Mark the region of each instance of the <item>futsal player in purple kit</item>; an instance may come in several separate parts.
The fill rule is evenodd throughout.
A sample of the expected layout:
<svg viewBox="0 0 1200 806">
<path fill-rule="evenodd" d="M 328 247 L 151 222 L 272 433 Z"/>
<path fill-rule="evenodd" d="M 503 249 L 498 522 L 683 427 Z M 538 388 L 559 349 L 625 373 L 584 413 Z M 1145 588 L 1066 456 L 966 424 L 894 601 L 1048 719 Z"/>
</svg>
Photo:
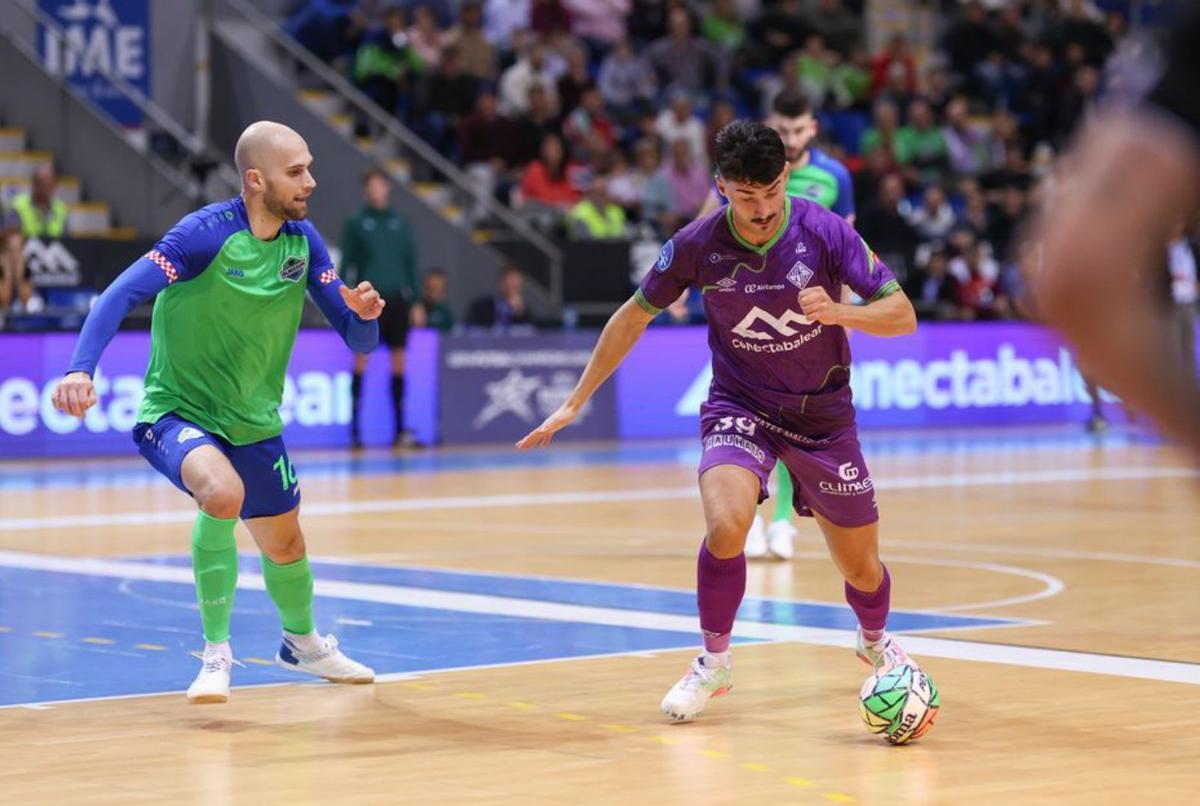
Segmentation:
<svg viewBox="0 0 1200 806">
<path fill-rule="evenodd" d="M 816 519 L 845 582 L 845 597 L 859 619 L 857 654 L 875 668 L 911 662 L 885 627 L 890 604 L 890 576 L 878 556 L 878 515 L 872 479 L 860 452 L 849 383 L 850 355 L 845 326 L 876 336 L 900 336 L 915 331 L 915 311 L 891 273 L 843 218 L 806 199 L 786 196 L 787 160 L 778 133 L 758 122 L 734 121 L 719 132 L 714 151 L 719 188 L 730 204 L 683 227 L 665 246 L 633 297 L 609 320 L 576 387 L 565 403 L 517 445 L 522 449 L 547 445 L 556 432 L 573 421 L 595 390 L 618 367 L 653 318 L 692 285 L 701 288 L 713 360 L 713 381 L 701 414 L 702 455 L 698 476 L 707 530 L 698 558 L 698 602 L 705 649 L 662 701 L 662 712 L 675 721 L 689 721 L 702 712 L 710 698 L 731 688 L 730 634 L 746 585 L 745 538 L 757 505 L 768 496 L 768 476 L 779 457 L 793 477 L 795 510 Z M 843 283 L 868 302 L 860 307 L 835 302 Z"/>
</svg>

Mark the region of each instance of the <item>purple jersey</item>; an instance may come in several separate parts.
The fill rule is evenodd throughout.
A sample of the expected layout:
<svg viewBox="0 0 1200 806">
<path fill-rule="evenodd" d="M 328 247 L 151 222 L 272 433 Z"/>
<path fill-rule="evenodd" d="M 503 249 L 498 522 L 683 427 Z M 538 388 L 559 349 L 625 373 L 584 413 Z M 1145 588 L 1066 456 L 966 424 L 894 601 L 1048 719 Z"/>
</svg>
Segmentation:
<svg viewBox="0 0 1200 806">
<path fill-rule="evenodd" d="M 805 199 L 786 197 L 783 227 L 762 247 L 751 246 L 734 231 L 730 206 L 684 226 L 663 248 L 654 267 L 645 275 L 635 299 L 650 314 L 667 307 L 692 285 L 701 288 L 714 370 L 709 400 L 732 399 L 750 405 L 765 418 L 791 426 L 809 435 L 829 434 L 851 424 L 854 418 L 849 385 L 850 351 L 844 328 L 810 321 L 801 312 L 797 297 L 801 289 L 820 285 L 837 302 L 843 283 L 869 302 L 900 290 L 892 274 L 844 219 Z"/>
</svg>

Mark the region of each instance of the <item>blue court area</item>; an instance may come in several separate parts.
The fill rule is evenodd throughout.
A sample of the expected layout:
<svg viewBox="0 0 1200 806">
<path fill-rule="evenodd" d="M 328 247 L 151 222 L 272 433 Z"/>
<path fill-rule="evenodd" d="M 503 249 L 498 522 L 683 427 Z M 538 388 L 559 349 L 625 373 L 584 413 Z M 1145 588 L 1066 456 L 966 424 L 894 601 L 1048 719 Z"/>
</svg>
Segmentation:
<svg viewBox="0 0 1200 806">
<path fill-rule="evenodd" d="M 671 589 L 544 578 L 314 561 L 318 595 L 316 609 L 318 629 L 336 633 L 345 651 L 384 674 L 413 673 L 457 668 L 691 647 L 697 644 L 694 593 Z M 190 653 L 202 647 L 188 557 L 152 557 L 111 561 L 9 554 L 0 557 L 0 707 L 90 698 L 183 691 L 196 673 L 197 661 Z M 235 670 L 235 686 L 307 680 L 271 665 L 280 638 L 275 608 L 262 588 L 257 557 L 244 557 L 232 626 L 234 654 L 246 667 Z M 842 605 L 747 598 L 739 612 L 739 621 L 766 631 L 805 628 L 854 629 L 853 614 Z M 1015 620 L 893 610 L 889 626 L 900 632 L 1023 624 Z"/>
</svg>

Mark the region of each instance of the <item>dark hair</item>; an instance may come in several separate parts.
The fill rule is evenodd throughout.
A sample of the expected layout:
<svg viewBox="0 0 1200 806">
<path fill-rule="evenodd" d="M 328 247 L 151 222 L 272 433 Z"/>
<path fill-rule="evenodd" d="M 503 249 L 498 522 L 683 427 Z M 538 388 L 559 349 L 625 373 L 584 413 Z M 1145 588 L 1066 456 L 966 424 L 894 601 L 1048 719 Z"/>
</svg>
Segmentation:
<svg viewBox="0 0 1200 806">
<path fill-rule="evenodd" d="M 427 269 L 424 275 L 425 278 L 438 277 L 445 279 L 447 279 L 448 275 L 445 269 L 438 267 L 434 267 Z"/>
<path fill-rule="evenodd" d="M 363 176 L 363 184 L 364 186 L 369 183 L 372 178 L 379 178 L 389 182 L 390 178 L 386 172 L 379 168 L 373 167 L 365 172 Z"/>
<path fill-rule="evenodd" d="M 723 127 L 717 135 L 714 150 L 714 158 L 718 172 L 723 179 L 757 185 L 768 185 L 776 180 L 784 169 L 787 160 L 784 146 L 777 132 L 761 123 L 748 120 L 736 120 Z"/>
<path fill-rule="evenodd" d="M 801 90 L 784 90 L 777 94 L 772 103 L 772 110 L 775 114 L 788 118 L 800 117 L 809 114 L 812 110 L 812 105 L 809 99 Z"/>
</svg>

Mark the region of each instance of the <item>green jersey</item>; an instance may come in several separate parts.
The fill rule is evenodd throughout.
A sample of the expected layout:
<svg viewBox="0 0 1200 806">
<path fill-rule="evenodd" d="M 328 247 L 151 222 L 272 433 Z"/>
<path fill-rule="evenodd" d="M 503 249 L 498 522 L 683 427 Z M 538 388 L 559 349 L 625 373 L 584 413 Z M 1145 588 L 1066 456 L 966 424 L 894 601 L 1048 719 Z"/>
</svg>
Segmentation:
<svg viewBox="0 0 1200 806">
<path fill-rule="evenodd" d="M 789 174 L 787 184 L 787 194 L 808 199 L 815 202 L 845 218 L 853 214 L 855 210 L 852 181 L 848 170 L 838 161 L 816 147 L 810 147 L 809 152 L 809 160 L 803 167 L 793 169 Z"/>
<path fill-rule="evenodd" d="M 855 213 L 855 207 L 852 182 L 848 169 L 834 158 L 814 146 L 809 148 L 809 161 L 802 167 L 793 169 L 789 172 L 786 188 L 786 195 L 800 197 L 818 204 L 846 219 Z M 728 202 L 717 190 L 721 203 Z"/>
<path fill-rule="evenodd" d="M 159 292 L 153 310 L 151 355 L 145 378 L 145 396 L 138 411 L 138 421 L 153 423 L 171 411 L 238 446 L 278 436 L 283 428 L 278 411 L 307 288 L 328 316 L 345 334 L 346 314 L 354 317 L 336 292 L 338 281 L 324 243 L 314 227 L 307 221 L 287 221 L 274 239 L 265 242 L 252 235 L 241 197 L 208 206 L 183 218 L 146 257 L 166 275 L 167 285 Z"/>
</svg>

